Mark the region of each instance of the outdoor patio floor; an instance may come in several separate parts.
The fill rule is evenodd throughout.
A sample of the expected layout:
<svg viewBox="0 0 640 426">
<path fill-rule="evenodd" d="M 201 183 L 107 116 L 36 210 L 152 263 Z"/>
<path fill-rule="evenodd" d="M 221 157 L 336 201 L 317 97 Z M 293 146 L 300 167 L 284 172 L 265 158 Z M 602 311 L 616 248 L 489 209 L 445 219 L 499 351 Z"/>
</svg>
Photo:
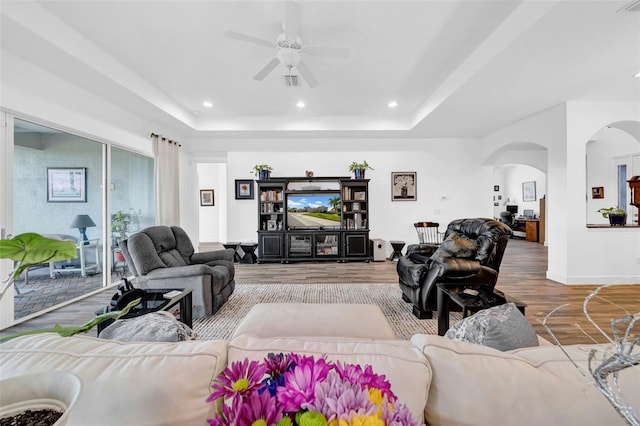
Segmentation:
<svg viewBox="0 0 640 426">
<path fill-rule="evenodd" d="M 14 294 L 14 319 L 19 319 L 39 311 L 103 288 L 102 283 L 102 273 L 82 277 L 79 272 L 69 272 L 57 273 L 54 279 L 50 278 L 48 267 L 29 269 L 28 276 L 28 283 L 26 283 L 24 272 L 15 284 L 21 292 L 29 292 L 21 294 Z M 121 277 L 118 272 L 111 275 L 111 282 L 119 281 Z"/>
</svg>

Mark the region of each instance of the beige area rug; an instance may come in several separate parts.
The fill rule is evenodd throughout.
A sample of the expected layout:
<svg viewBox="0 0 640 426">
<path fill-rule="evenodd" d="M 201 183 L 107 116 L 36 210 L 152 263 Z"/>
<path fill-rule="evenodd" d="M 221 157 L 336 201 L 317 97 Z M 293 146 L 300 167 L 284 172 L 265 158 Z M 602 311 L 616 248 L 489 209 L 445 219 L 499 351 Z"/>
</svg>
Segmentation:
<svg viewBox="0 0 640 426">
<path fill-rule="evenodd" d="M 437 334 L 437 321 L 434 314 L 434 319 L 428 320 L 419 320 L 411 313 L 412 305 L 401 301 L 401 291 L 397 284 L 237 284 L 234 292 L 230 298 L 215 315 L 208 318 L 194 320 L 193 328 L 199 339 L 206 340 L 229 339 L 239 323 L 246 315 L 252 306 L 258 303 L 318 303 L 335 304 L 339 303 L 362 304 L 374 304 L 379 306 L 385 315 L 398 339 L 408 339 L 414 334 Z M 451 324 L 460 319 L 460 313 L 451 313 Z"/>
</svg>

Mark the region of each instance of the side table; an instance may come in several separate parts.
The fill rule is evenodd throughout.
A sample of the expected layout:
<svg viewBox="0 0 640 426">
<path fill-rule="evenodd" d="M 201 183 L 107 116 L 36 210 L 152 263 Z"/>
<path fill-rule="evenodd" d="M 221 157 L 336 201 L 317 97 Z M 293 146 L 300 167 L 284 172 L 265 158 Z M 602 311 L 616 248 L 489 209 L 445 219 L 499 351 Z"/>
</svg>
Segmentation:
<svg viewBox="0 0 640 426">
<path fill-rule="evenodd" d="M 494 289 L 491 292 L 491 286 L 485 284 L 453 285 L 440 282 L 437 286 L 438 326 L 438 335 L 444 336 L 449 328 L 449 323 L 450 303 L 454 303 L 462 309 L 462 314 L 463 318 L 481 310 L 500 305 L 509 302 L 513 302 L 524 315 L 526 304 L 512 297 L 505 295 L 502 291 Z M 475 296 L 463 293 L 465 288 L 472 288 L 479 291 L 479 294 Z"/>
<path fill-rule="evenodd" d="M 240 243 L 240 251 L 242 251 L 241 256 L 240 263 L 247 264 L 252 264 L 257 263 L 257 257 L 254 251 L 257 249 L 258 243 L 249 242 L 247 243 Z"/>
<path fill-rule="evenodd" d="M 233 249 L 234 251 L 234 262 L 238 262 L 241 260 L 241 256 L 239 255 L 238 250 L 240 247 L 241 242 L 227 242 L 229 243 L 224 243 L 223 245 L 225 249 Z"/>
<path fill-rule="evenodd" d="M 144 289 L 144 293 L 141 303 L 133 308 L 125 315 L 121 318 L 131 318 L 143 315 L 148 313 L 162 311 L 177 313 L 178 320 L 190 327 L 193 327 L 192 314 L 192 289 L 172 288 Z M 106 320 L 98 324 L 97 331 L 98 335 L 105 328 L 113 322 L 113 320 Z M 176 291 L 180 293 L 168 299 L 163 296 L 171 291 Z M 104 313 L 104 308 L 95 313 L 98 314 Z"/>
<path fill-rule="evenodd" d="M 405 246 L 405 242 L 403 241 L 389 241 L 392 247 L 393 252 L 389 258 L 389 260 L 394 260 L 398 259 L 403 256 L 402 255 L 402 250 Z"/>
</svg>

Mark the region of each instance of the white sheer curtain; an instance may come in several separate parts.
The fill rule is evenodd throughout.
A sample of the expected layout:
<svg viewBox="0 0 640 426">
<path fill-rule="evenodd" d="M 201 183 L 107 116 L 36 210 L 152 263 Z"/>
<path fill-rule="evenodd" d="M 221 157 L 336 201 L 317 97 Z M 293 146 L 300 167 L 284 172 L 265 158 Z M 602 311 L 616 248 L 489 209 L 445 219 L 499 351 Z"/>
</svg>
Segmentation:
<svg viewBox="0 0 640 426">
<path fill-rule="evenodd" d="M 180 224 L 179 211 L 179 152 L 180 144 L 153 133 L 152 132 L 151 136 L 153 143 L 155 162 L 155 210 L 156 224 L 171 226 Z"/>
</svg>

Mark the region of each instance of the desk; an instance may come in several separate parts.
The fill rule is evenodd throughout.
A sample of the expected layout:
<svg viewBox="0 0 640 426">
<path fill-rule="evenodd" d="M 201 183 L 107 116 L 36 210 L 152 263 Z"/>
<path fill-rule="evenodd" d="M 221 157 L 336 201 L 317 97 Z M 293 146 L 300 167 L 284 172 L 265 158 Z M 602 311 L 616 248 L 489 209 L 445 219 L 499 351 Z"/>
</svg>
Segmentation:
<svg viewBox="0 0 640 426">
<path fill-rule="evenodd" d="M 93 239 L 88 241 L 81 241 L 76 244 L 77 252 L 78 252 L 79 266 L 72 264 L 67 267 L 64 265 L 56 267 L 55 262 L 49 262 L 50 277 L 55 279 L 56 273 L 63 272 L 81 272 L 81 277 L 86 277 L 88 271 L 95 271 L 95 273 L 101 273 L 99 247 L 99 239 Z M 95 263 L 87 263 L 86 257 L 86 253 L 92 250 L 95 252 Z"/>
<path fill-rule="evenodd" d="M 539 219 L 514 218 L 514 224 L 513 229 L 516 231 L 520 231 L 520 227 L 527 241 L 535 242 L 539 242 Z"/>
</svg>

